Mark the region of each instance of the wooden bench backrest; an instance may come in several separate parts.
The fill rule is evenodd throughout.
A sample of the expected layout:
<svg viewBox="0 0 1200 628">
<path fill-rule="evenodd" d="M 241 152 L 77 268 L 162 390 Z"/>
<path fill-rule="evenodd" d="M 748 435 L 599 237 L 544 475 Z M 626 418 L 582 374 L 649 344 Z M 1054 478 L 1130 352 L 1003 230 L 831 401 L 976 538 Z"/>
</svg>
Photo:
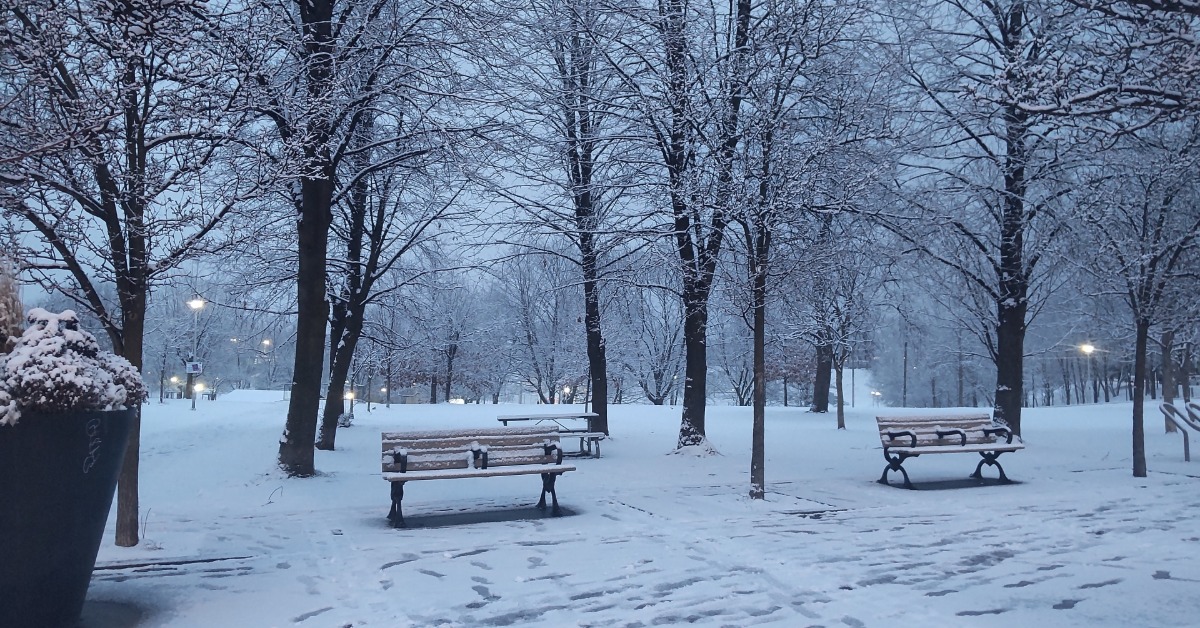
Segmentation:
<svg viewBox="0 0 1200 628">
<path fill-rule="evenodd" d="M 407 457 L 406 471 L 478 468 L 483 464 L 475 452 L 487 451 L 489 467 L 534 464 L 554 464 L 562 458 L 555 449 L 546 450 L 546 443 L 559 444 L 559 435 L 556 427 L 515 427 L 511 428 L 489 428 L 469 430 L 443 430 L 416 432 L 383 432 L 382 437 L 382 472 L 401 472 L 400 456 L 396 455 L 403 452 Z"/>
<path fill-rule="evenodd" d="M 985 436 L 982 430 L 996 427 L 989 414 L 971 415 L 890 416 L 878 416 L 877 421 L 883 446 L 907 447 L 912 445 L 911 439 L 906 436 L 890 439 L 889 433 L 912 431 L 917 437 L 916 446 L 949 445 L 962 445 L 962 437 L 957 434 L 950 434 L 943 437 L 938 436 L 937 431 L 960 430 L 965 433 L 967 445 L 990 444 L 1007 438 L 993 435 Z"/>
</svg>

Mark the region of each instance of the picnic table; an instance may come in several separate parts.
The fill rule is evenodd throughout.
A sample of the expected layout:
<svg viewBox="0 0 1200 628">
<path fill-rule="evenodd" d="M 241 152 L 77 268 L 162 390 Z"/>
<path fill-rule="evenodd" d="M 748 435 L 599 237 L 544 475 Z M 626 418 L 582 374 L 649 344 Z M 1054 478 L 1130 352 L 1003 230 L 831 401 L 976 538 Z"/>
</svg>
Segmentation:
<svg viewBox="0 0 1200 628">
<path fill-rule="evenodd" d="M 592 412 L 578 412 L 572 413 L 513 415 L 498 415 L 497 420 L 507 427 L 510 422 L 534 422 L 535 424 L 552 423 L 556 425 L 560 434 L 566 436 L 579 438 L 580 443 L 579 451 L 575 456 L 583 456 L 600 457 L 600 441 L 608 437 L 605 433 L 594 429 L 594 421 L 599 415 Z"/>
</svg>

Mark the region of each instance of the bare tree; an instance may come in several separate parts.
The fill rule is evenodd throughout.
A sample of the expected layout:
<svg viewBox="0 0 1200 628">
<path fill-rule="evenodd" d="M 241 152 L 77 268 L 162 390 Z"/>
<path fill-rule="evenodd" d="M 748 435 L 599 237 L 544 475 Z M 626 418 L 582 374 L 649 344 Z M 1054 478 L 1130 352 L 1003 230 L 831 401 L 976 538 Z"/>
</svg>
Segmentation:
<svg viewBox="0 0 1200 628">
<path fill-rule="evenodd" d="M 1072 9 L 1041 1 L 930 2 L 912 14 L 919 15 L 893 35 L 901 42 L 894 48 L 913 95 L 912 115 L 923 140 L 902 164 L 900 194 L 922 223 L 918 230 L 890 217 L 881 221 L 913 247 L 957 272 L 990 302 L 992 309 L 984 341 L 996 366 L 995 417 L 1019 433 L 1024 381 L 1024 345 L 1027 328 L 1048 267 L 1043 262 L 1065 225 L 1056 211 L 1069 188 L 1060 181 L 1074 140 L 1064 139 L 1063 120 L 1055 115 L 1060 109 L 1051 80 L 1071 41 Z"/>
<path fill-rule="evenodd" d="M 607 60 L 619 45 L 614 39 L 616 17 L 604 0 L 539 0 L 515 3 L 498 0 L 482 16 L 490 36 L 481 40 L 490 71 L 498 77 L 498 91 L 508 119 L 498 179 L 491 191 L 515 209 L 515 218 L 505 212 L 499 240 L 519 245 L 534 253 L 565 253 L 580 272 L 584 306 L 584 328 L 589 367 L 589 379 L 596 429 L 608 432 L 608 344 L 603 330 L 602 303 L 605 279 L 632 248 L 630 239 L 642 217 L 630 211 L 623 200 L 635 172 L 628 138 L 632 124 L 621 102 L 628 87 Z M 558 240 L 569 242 L 569 248 L 558 245 Z"/>
<path fill-rule="evenodd" d="M 379 122 L 373 108 L 404 91 L 424 69 L 425 24 L 440 21 L 445 5 L 416 1 L 377 0 L 340 7 L 336 0 L 316 0 L 296 4 L 292 15 L 284 5 L 256 5 L 245 12 L 244 73 L 257 101 L 257 109 L 277 133 L 276 152 L 291 175 L 282 190 L 295 209 L 297 220 L 296 286 L 297 336 L 292 388 L 286 427 L 279 446 L 279 465 L 290 476 L 314 475 L 314 450 L 330 307 L 326 290 L 328 246 L 335 204 L 342 196 L 354 194 L 362 169 L 354 173 L 351 163 L 372 150 L 384 151 L 393 165 L 405 157 L 406 128 L 394 133 L 365 134 L 373 139 L 370 144 L 355 143 L 364 136 L 359 127 Z M 350 168 L 354 175 L 338 177 L 343 168 Z"/>
<path fill-rule="evenodd" d="M 565 291 L 568 286 L 561 282 L 567 267 L 561 256 L 553 255 L 534 256 L 522 255 L 505 262 L 498 281 L 508 300 L 507 307 L 514 313 L 515 325 L 512 340 L 517 358 L 514 366 L 519 378 L 536 392 L 541 403 L 555 403 L 564 387 L 576 382 L 585 362 L 572 338 L 577 330 L 576 322 L 581 320 L 576 301 L 569 299 Z"/>
<path fill-rule="evenodd" d="M 685 375 L 683 387 L 683 407 L 677 447 L 707 446 L 705 435 L 708 303 L 725 239 L 735 192 L 734 175 L 737 150 L 742 139 L 740 119 L 749 73 L 751 1 L 739 0 L 725 8 L 697 5 L 684 0 L 663 0 L 650 9 L 626 6 L 617 7 L 625 20 L 622 52 L 610 56 L 610 62 L 630 91 L 627 117 L 641 121 L 649 148 L 657 155 L 662 181 L 649 202 L 665 205 L 665 235 L 672 247 L 679 275 L 684 312 Z"/>
<path fill-rule="evenodd" d="M 220 248 L 222 240 L 213 236 L 219 223 L 256 190 L 257 170 L 238 163 L 243 116 L 238 109 L 239 89 L 224 42 L 225 19 L 198 3 L 63 3 L 37 1 L 5 5 L 0 21 L 5 80 L 0 107 L 0 202 L 12 225 L 25 247 L 19 254 L 26 271 L 46 290 L 66 295 L 74 304 L 95 314 L 117 352 L 141 370 L 148 298 L 151 286 L 170 280 L 178 265 L 204 251 Z M 137 544 L 140 416 L 135 420 L 119 482 L 116 543 L 125 547 Z"/>
<path fill-rule="evenodd" d="M 613 340 L 621 369 L 633 378 L 647 400 L 654 405 L 663 405 L 677 392 L 683 368 L 683 313 L 675 293 L 663 287 L 655 287 L 651 277 L 646 277 L 652 281 L 618 290 L 615 299 L 619 302 L 614 317 L 618 324 Z"/>
<path fill-rule="evenodd" d="M 1200 143 L 1200 121 L 1192 119 L 1152 128 L 1135 137 L 1128 137 L 1107 153 L 1111 159 L 1081 182 L 1083 218 L 1092 254 L 1087 257 L 1092 276 L 1122 296 L 1133 318 L 1135 333 L 1132 448 L 1134 477 L 1145 477 L 1147 472 L 1144 439 L 1144 403 L 1149 335 L 1153 325 L 1169 321 L 1172 303 L 1185 304 L 1181 312 L 1196 308 L 1196 269 L 1200 264 L 1200 194 L 1194 175 L 1200 163 L 1195 150 Z"/>
</svg>

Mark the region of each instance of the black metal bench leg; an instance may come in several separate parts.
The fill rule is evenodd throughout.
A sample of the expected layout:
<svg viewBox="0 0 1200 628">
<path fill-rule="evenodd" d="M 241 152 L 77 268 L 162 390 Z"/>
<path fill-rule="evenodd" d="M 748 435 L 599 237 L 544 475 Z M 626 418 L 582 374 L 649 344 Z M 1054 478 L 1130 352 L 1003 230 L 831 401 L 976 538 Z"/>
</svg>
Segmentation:
<svg viewBox="0 0 1200 628">
<path fill-rule="evenodd" d="M 898 471 L 902 474 L 904 481 L 904 485 L 905 489 L 916 490 L 912 484 L 906 471 L 902 466 L 904 459 L 908 457 L 916 457 L 914 456 L 908 456 L 901 454 L 894 456 L 889 456 L 885 451 L 884 456 L 888 462 L 888 466 L 883 471 L 878 483 L 886 485 L 890 485 L 887 478 L 890 471 Z"/>
<path fill-rule="evenodd" d="M 537 505 L 538 508 L 544 510 L 546 506 L 546 494 L 549 493 L 552 499 L 552 514 L 559 517 L 561 513 L 557 499 L 555 487 L 556 480 L 559 474 L 555 473 L 542 473 L 543 486 L 540 499 Z"/>
<path fill-rule="evenodd" d="M 999 478 L 1001 483 L 1010 483 L 1012 482 L 1006 475 L 1002 467 L 999 463 L 997 459 L 1002 452 L 998 453 L 988 452 L 979 452 L 982 458 L 977 466 L 975 471 L 970 477 L 977 479 L 982 479 L 982 469 L 984 465 L 995 466 L 999 473 Z"/>
<path fill-rule="evenodd" d="M 402 511 L 403 488 L 404 482 L 394 481 L 391 484 L 391 507 L 387 519 L 391 522 L 393 527 L 404 527 L 405 523 L 403 518 Z"/>
</svg>

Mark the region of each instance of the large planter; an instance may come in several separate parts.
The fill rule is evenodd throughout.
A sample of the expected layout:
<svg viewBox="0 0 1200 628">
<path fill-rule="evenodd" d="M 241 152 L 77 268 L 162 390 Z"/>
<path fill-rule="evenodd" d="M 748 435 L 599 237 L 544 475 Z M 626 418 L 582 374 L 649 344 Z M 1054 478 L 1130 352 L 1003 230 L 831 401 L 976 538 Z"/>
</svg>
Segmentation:
<svg viewBox="0 0 1200 628">
<path fill-rule="evenodd" d="M 43 415 L 25 412 L 15 426 L 0 425 L 0 626 L 7 628 L 45 628 L 72 625 L 80 616 L 114 494 L 135 410 L 104 412 L 85 412 Z"/>
</svg>

